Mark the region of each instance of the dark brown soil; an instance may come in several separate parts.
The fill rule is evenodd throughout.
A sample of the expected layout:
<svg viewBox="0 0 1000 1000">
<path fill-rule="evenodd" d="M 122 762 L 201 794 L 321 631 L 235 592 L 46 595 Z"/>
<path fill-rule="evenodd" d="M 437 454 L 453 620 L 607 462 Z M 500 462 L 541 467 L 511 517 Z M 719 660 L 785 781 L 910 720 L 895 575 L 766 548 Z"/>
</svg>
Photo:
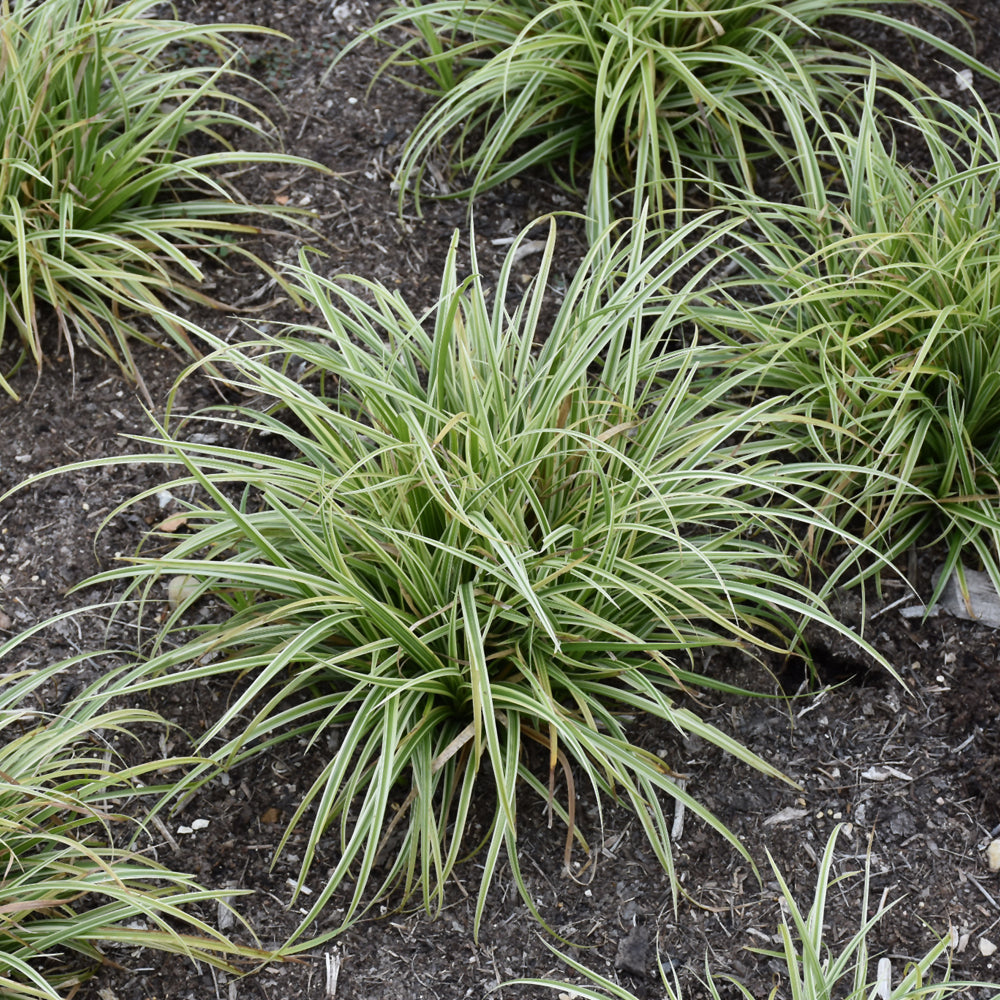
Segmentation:
<svg viewBox="0 0 1000 1000">
<path fill-rule="evenodd" d="M 910 692 L 840 649 L 819 657 L 825 683 L 792 701 L 701 696 L 706 717 L 773 763 L 800 787 L 767 781 L 709 748 L 637 719 L 634 736 L 689 776 L 689 789 L 740 836 L 757 870 L 718 837 L 689 819 L 675 843 L 677 869 L 687 894 L 674 909 L 669 887 L 631 814 L 606 802 L 601 833 L 593 803 L 583 803 L 585 831 L 596 847 L 579 882 L 561 874 L 563 837 L 527 802 L 519 835 L 522 868 L 540 912 L 584 963 L 626 984 L 639 997 L 658 997 L 656 951 L 697 997 L 706 954 L 716 974 L 734 974 L 761 998 L 777 983 L 778 965 L 748 949 L 777 948 L 778 886 L 767 861 L 769 851 L 805 909 L 811 899 L 818 859 L 835 824 L 847 824 L 837 849 L 836 873 L 862 870 L 871 839 L 872 901 L 899 900 L 872 939 L 900 969 L 950 930 L 959 944 L 952 958 L 958 977 L 1000 982 L 1000 955 L 985 957 L 981 942 L 1000 943 L 1000 877 L 988 869 L 982 850 L 1000 821 L 1000 634 L 940 615 L 923 624 L 882 608 L 903 593 L 892 588 L 865 608 L 867 634 L 910 685 Z M 249 172 L 239 183 L 249 198 L 308 206 L 317 212 L 312 243 L 328 255 L 315 264 L 323 273 L 357 273 L 399 290 L 415 307 L 432 304 L 451 233 L 460 228 L 467 264 L 469 231 L 464 203 L 424 201 L 424 218 L 398 213 L 390 182 L 400 148 L 427 101 L 386 78 L 365 94 L 384 50 L 359 47 L 322 83 L 332 53 L 374 20 L 381 3 L 304 0 L 217 0 L 179 3 L 180 16 L 268 25 L 286 32 L 291 40 L 246 36 L 247 72 L 268 85 L 279 102 L 254 92 L 273 117 L 287 151 L 316 159 L 338 173 L 336 177 L 274 165 Z M 238 980 L 155 953 L 108 952 L 113 961 L 77 994 L 79 1000 L 180 1000 L 188 998 L 391 1000 L 478 998 L 518 976 L 572 977 L 505 877 L 492 890 L 478 943 L 471 933 L 479 870 L 474 860 L 461 867 L 438 919 L 408 910 L 362 921 L 324 947 Z M 24 491 L 0 508 L 0 635 L 12 634 L 62 611 L 116 600 L 113 590 L 93 587 L 66 596 L 66 589 L 135 550 L 159 512 L 155 500 L 104 522 L 124 499 L 166 482 L 161 466 L 113 465 L 67 472 Z M 208 886 L 255 890 L 236 904 L 265 945 L 279 945 L 296 928 L 305 899 L 289 906 L 300 846 L 297 837 L 275 858 L 285 819 L 322 761 L 290 743 L 276 754 L 217 780 L 164 824 L 173 835 L 148 846 L 162 863 L 197 874 Z M 134 388 L 104 361 L 78 348 L 75 363 L 58 356 L 40 376 L 23 369 L 13 380 L 24 401 L 0 401 L 0 492 L 47 468 L 144 450 L 125 435 L 150 433 L 150 419 Z M 582 204 L 539 174 L 505 186 L 476 202 L 475 231 L 481 270 L 495 274 L 507 238 L 545 212 L 579 210 Z M 5 670 L 44 665 L 78 652 L 136 645 L 127 615 L 110 622 L 107 606 L 83 610 L 23 645 Z M 212 295 L 259 312 L 192 312 L 192 318 L 222 336 L 240 336 L 242 319 L 265 325 L 300 317 L 248 262 L 212 274 Z M 847 941 L 862 921 L 860 877 L 832 889 L 825 937 L 833 947 Z M 195 732 L 225 693 L 206 688 L 173 693 L 153 707 Z M 142 348 L 136 353 L 158 416 L 183 362 L 166 352 Z M 1000 68 L 1000 38 L 995 0 L 963 0 L 978 35 L 981 56 Z M 703 670 L 771 694 L 774 684 L 758 666 L 718 653 L 699 664 Z M 264 233 L 251 248 L 274 264 L 294 261 L 303 238 L 293 231 Z M 110 666 L 115 657 L 101 654 L 81 663 L 50 697 L 49 709 Z M 955 77 L 925 50 L 910 53 L 914 70 L 954 97 Z M 560 268 L 570 275 L 584 248 L 579 222 L 561 222 Z M 193 378 L 181 388 L 175 409 L 188 412 L 213 401 L 212 390 Z M 914 10 L 912 16 L 931 30 L 964 45 L 962 33 L 940 15 Z M 496 998 L 556 996 L 551 991 L 515 986 L 496 989 Z M 210 821 L 193 835 L 178 831 L 197 817 Z M 843 619 L 857 625 L 858 609 L 846 603 Z M 786 673 L 784 684 L 796 691 L 800 679 Z M 331 902 L 330 925 L 345 900 Z M 871 42 L 890 44 L 869 29 Z"/>
</svg>

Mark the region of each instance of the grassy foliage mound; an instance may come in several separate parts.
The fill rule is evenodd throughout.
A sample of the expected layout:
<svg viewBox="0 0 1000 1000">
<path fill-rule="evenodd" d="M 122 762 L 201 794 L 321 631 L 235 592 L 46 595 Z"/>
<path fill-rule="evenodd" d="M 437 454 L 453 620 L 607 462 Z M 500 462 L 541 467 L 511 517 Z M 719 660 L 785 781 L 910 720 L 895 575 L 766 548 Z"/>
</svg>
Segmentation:
<svg viewBox="0 0 1000 1000">
<path fill-rule="evenodd" d="M 802 619 L 826 617 L 810 591 L 794 583 L 797 527 L 815 516 L 791 505 L 797 483 L 785 467 L 762 456 L 752 467 L 729 446 L 735 430 L 767 412 L 720 416 L 717 403 L 731 385 L 692 394 L 698 354 L 670 349 L 676 319 L 668 286 L 705 248 L 689 238 L 698 219 L 647 254 L 628 241 L 610 258 L 595 250 L 570 287 L 545 338 L 539 325 L 554 240 L 527 295 L 510 283 L 518 248 L 510 252 L 491 304 L 478 278 L 458 280 L 455 245 L 445 269 L 439 302 L 428 317 L 416 317 L 399 297 L 366 281 L 363 295 L 302 270 L 303 292 L 324 322 L 225 356 L 268 407 L 240 410 L 239 423 L 261 433 L 266 449 L 230 449 L 167 440 L 165 452 L 211 500 L 189 512 L 186 536 L 165 556 L 105 574 L 143 586 L 174 576 L 181 602 L 166 631 L 209 589 L 230 607 L 223 623 L 153 657 L 117 682 L 123 692 L 200 675 L 238 674 L 251 680 L 201 742 L 215 764 L 224 766 L 298 734 L 315 744 L 336 728 L 340 745 L 290 821 L 293 829 L 313 811 L 302 881 L 326 838 L 337 837 L 338 861 L 307 922 L 349 876 L 357 885 L 345 922 L 360 904 L 399 886 L 438 907 L 448 875 L 465 851 L 474 794 L 485 785 L 495 801 L 490 828 L 478 834 L 486 849 L 478 914 L 503 849 L 529 907 L 516 848 L 517 783 L 523 779 L 566 824 L 568 865 L 578 780 L 631 804 L 661 864 L 673 872 L 664 794 L 678 799 L 735 843 L 723 826 L 673 781 L 669 764 L 628 736 L 633 712 L 654 715 L 775 777 L 774 769 L 678 701 L 685 686 L 706 683 L 684 663 L 695 647 L 782 639 Z M 526 750 L 534 744 L 546 751 L 541 775 Z M 775 493 L 783 502 L 774 516 L 764 504 Z M 566 783 L 560 806 L 553 791 L 557 776 Z"/>
<path fill-rule="evenodd" d="M 228 38 L 248 25 L 199 25 L 151 16 L 159 5 L 148 0 L 45 0 L 15 4 L 3 0 L 0 16 L 0 341 L 13 330 L 35 364 L 42 364 L 42 305 L 50 307 L 68 351 L 81 340 L 105 353 L 138 380 L 129 340 L 150 338 L 140 316 L 151 317 L 170 338 L 187 349 L 192 326 L 169 310 L 164 296 L 173 295 L 210 301 L 196 290 L 202 276 L 199 255 L 230 249 L 237 234 L 255 231 L 235 218 L 249 209 L 214 168 L 261 159 L 263 155 L 225 148 L 220 131 L 234 126 L 263 134 L 260 115 L 222 88 L 239 50 Z M 197 49 L 208 55 L 209 65 L 186 65 L 179 55 Z M 193 142 L 206 138 L 217 152 L 194 153 Z M 267 160 L 291 158 L 269 153 Z M 0 376 L 0 388 L 12 391 Z"/>
<path fill-rule="evenodd" d="M 11 1000 L 56 1000 L 76 992 L 79 983 L 104 960 L 107 945 L 178 953 L 235 972 L 232 962 L 259 962 L 271 957 L 268 953 L 236 945 L 197 914 L 198 904 L 211 903 L 213 913 L 221 896 L 199 886 L 191 877 L 169 870 L 139 852 L 118 846 L 123 830 L 136 826 L 115 809 L 140 794 L 142 780 L 168 762 L 157 762 L 132 768 L 116 766 L 112 741 L 140 726 L 159 723 L 155 715 L 136 709 L 108 710 L 104 700 L 80 697 L 53 716 L 27 707 L 68 663 L 55 669 L 0 675 L 0 882 L 0 995 Z M 0 656 L 11 653 L 12 643 L 0 645 Z"/>
<path fill-rule="evenodd" d="M 994 75 L 962 51 L 902 18 L 891 16 L 872 0 L 778 0 L 705 0 L 651 0 L 641 3 L 618 0 L 441 0 L 419 3 L 405 1 L 389 12 L 373 33 L 405 25 L 413 32 L 413 41 L 395 49 L 384 68 L 417 64 L 427 73 L 437 100 L 407 141 L 398 173 L 401 201 L 411 189 L 419 200 L 426 162 L 443 146 L 452 173 L 472 178 L 466 193 L 475 195 L 535 164 L 567 165 L 573 189 L 590 170 L 588 205 L 592 237 L 600 236 L 614 217 L 636 217 L 647 199 L 657 219 L 673 206 L 682 212 L 690 188 L 732 180 L 752 191 L 757 161 L 770 156 L 769 172 L 783 168 L 802 184 L 797 158 L 810 154 L 828 107 L 853 107 L 861 84 L 874 69 L 880 80 L 916 94 L 923 85 L 885 56 L 835 29 L 835 17 L 887 27 L 908 41 L 929 45 L 954 62 Z M 634 189 L 631 207 L 613 205 L 612 198 L 620 188 Z M 930 0 L 923 5 L 945 16 L 956 17 L 947 3 Z"/>
</svg>

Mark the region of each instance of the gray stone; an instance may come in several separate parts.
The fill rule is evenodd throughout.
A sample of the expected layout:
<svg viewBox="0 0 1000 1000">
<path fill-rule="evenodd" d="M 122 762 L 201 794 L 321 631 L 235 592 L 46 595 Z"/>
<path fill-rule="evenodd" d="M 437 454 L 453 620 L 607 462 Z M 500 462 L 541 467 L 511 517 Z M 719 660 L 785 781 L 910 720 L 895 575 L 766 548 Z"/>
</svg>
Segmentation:
<svg viewBox="0 0 1000 1000">
<path fill-rule="evenodd" d="M 637 925 L 632 928 L 627 935 L 620 940 L 615 958 L 615 968 L 641 978 L 649 973 L 649 934 L 644 925 Z"/>
<path fill-rule="evenodd" d="M 942 607 L 955 617 L 978 622 L 993 627 L 1000 627 L 1000 596 L 988 574 L 962 567 L 967 593 L 967 599 L 960 585 L 957 571 L 952 571 L 941 593 L 939 602 Z M 931 579 L 936 588 L 941 573 L 940 568 Z"/>
</svg>

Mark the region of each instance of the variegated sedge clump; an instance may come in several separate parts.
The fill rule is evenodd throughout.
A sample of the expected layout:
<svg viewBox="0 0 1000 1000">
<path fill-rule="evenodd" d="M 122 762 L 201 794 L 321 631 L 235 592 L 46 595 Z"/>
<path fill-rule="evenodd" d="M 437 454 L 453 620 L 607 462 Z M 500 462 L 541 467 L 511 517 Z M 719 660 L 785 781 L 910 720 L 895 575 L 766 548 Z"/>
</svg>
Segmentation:
<svg viewBox="0 0 1000 1000">
<path fill-rule="evenodd" d="M 0 845 L 4 875 L 0 881 L 0 995 L 11 1000 L 57 1000 L 74 994 L 83 980 L 109 958 L 109 948 L 129 948 L 176 953 L 235 973 L 273 957 L 272 953 L 234 943 L 197 914 L 200 903 L 230 909 L 231 892 L 203 889 L 192 877 L 169 869 L 136 850 L 118 846 L 139 824 L 118 810 L 126 802 L 152 793 L 143 787 L 162 766 L 186 766 L 190 761 L 175 759 L 128 767 L 119 763 L 113 743 L 138 728 L 163 723 L 155 714 L 136 709 L 111 709 L 106 698 L 87 690 L 52 715 L 37 710 L 41 694 L 74 669 L 75 661 L 61 661 L 41 670 L 0 673 Z M 28 633 L 0 644 L 0 662 L 14 663 L 13 649 Z"/>
<path fill-rule="evenodd" d="M 424 167 L 444 147 L 442 170 L 469 179 L 461 193 L 475 195 L 533 165 L 549 164 L 556 180 L 575 189 L 589 173 L 588 211 L 592 239 L 604 233 L 612 218 L 636 217 L 647 200 L 654 220 L 671 211 L 682 212 L 690 191 L 700 191 L 699 200 L 719 182 L 735 182 L 752 191 L 758 160 L 765 158 L 819 205 L 823 184 L 799 169 L 821 132 L 825 108 L 856 108 L 858 90 L 874 67 L 879 79 L 913 94 L 924 91 L 923 85 L 883 54 L 836 29 L 833 18 L 877 24 L 909 43 L 918 42 L 995 80 L 998 75 L 960 49 L 906 20 L 892 17 L 884 9 L 904 2 L 797 0 L 650 0 L 641 3 L 618 0 L 436 0 L 426 2 L 398 2 L 363 39 L 405 25 L 412 39 L 395 49 L 383 69 L 417 65 L 429 78 L 427 89 L 438 98 L 406 142 L 397 176 L 402 200 L 429 187 Z M 959 16 L 944 0 L 928 0 L 922 5 L 948 18 Z M 620 189 L 632 189 L 632 196 L 614 200 Z"/>
<path fill-rule="evenodd" d="M 141 384 L 129 345 L 136 339 L 148 341 L 157 329 L 187 352 L 198 329 L 169 309 L 164 297 L 174 295 L 213 303 L 197 289 L 203 277 L 199 255 L 239 248 L 238 237 L 256 230 L 237 218 L 248 213 L 281 211 L 275 207 L 248 206 L 215 168 L 275 159 L 303 164 L 309 161 L 276 153 L 252 153 L 226 147 L 219 132 L 232 126 L 265 135 L 266 120 L 251 106 L 228 93 L 224 86 L 239 51 L 231 36 L 239 31 L 262 31 L 247 25 L 198 25 L 152 15 L 159 4 L 146 0 L 43 0 L 13 5 L 1 0 L 0 15 L 0 343 L 13 332 L 32 361 L 43 364 L 43 313 L 49 311 L 70 354 L 82 342 L 108 355 Z M 177 57 L 182 47 L 197 48 L 211 57 L 201 65 L 183 65 Z M 188 140 L 206 137 L 219 151 L 194 154 Z M 14 393 L 0 374 L 0 389 Z"/>
<path fill-rule="evenodd" d="M 727 403 L 735 408 L 766 397 L 781 405 L 770 413 L 768 432 L 783 437 L 786 454 L 813 467 L 805 476 L 818 490 L 810 502 L 824 507 L 833 520 L 852 525 L 884 558 L 893 560 L 915 543 L 945 542 L 946 556 L 936 591 L 925 596 L 932 605 L 954 569 L 979 563 L 1000 589 L 1000 226 L 996 203 L 1000 181 L 1000 124 L 984 106 L 962 107 L 939 99 L 910 100 L 879 88 L 870 80 L 861 124 L 842 120 L 813 155 L 812 168 L 835 179 L 819 209 L 736 199 L 733 207 L 747 219 L 730 240 L 736 273 L 687 309 L 690 319 L 720 342 L 720 365 L 743 382 L 743 394 Z M 927 168 L 902 163 L 874 108 L 895 101 L 902 126 L 926 148 Z M 812 537 L 819 556 L 831 539 L 820 534 Z"/>
<path fill-rule="evenodd" d="M 946 1000 L 953 997 L 974 995 L 969 990 L 982 991 L 993 1000 L 1000 998 L 1000 991 L 996 983 L 953 980 L 950 965 L 951 935 L 946 935 L 919 959 L 906 962 L 902 969 L 889 958 L 882 958 L 873 969 L 868 940 L 870 932 L 883 921 L 898 900 L 888 905 L 881 901 L 869 918 L 869 870 L 866 864 L 860 911 L 860 928 L 843 946 L 829 942 L 829 922 L 825 921 L 827 901 L 832 887 L 856 872 L 833 876 L 837 866 L 836 845 L 844 827 L 838 826 L 833 831 L 818 865 L 816 886 L 811 906 L 804 913 L 772 858 L 771 865 L 781 892 L 782 920 L 779 930 L 781 951 L 771 951 L 755 947 L 745 949 L 769 959 L 767 978 L 770 984 L 776 975 L 779 981 L 769 995 L 781 995 L 793 1000 L 816 1000 L 839 997 L 849 1000 L 868 1000 L 874 996 L 890 1000 Z M 638 1000 L 627 987 L 614 982 L 568 955 L 559 955 L 568 965 L 599 988 L 540 979 L 518 980 L 506 985 L 524 985 L 563 990 L 584 1000 Z M 738 996 L 744 1000 L 759 1000 L 759 996 L 733 976 L 716 974 L 706 962 L 705 981 L 699 982 L 697 995 L 719 1000 L 724 996 Z M 658 964 L 664 1000 L 684 1000 L 685 995 L 675 968 L 669 975 L 658 957 Z M 724 981 L 725 993 L 720 993 L 720 983 Z"/>
<path fill-rule="evenodd" d="M 517 848 L 517 786 L 523 781 L 565 824 L 567 865 L 574 837 L 586 842 L 574 808 L 585 789 L 629 804 L 664 869 L 673 872 L 666 801 L 673 796 L 743 850 L 710 811 L 673 780 L 668 761 L 629 738 L 630 717 L 643 712 L 702 738 L 774 778 L 775 769 L 678 700 L 686 687 L 712 683 L 690 667 L 692 650 L 708 645 L 787 641 L 805 619 L 831 621 L 812 592 L 792 581 L 800 559 L 796 529 L 819 516 L 786 503 L 775 517 L 764 504 L 775 493 L 786 501 L 799 484 L 765 441 L 751 460 L 731 443 L 767 412 L 766 402 L 737 416 L 719 413 L 718 400 L 734 387 L 726 377 L 698 395 L 689 391 L 701 359 L 697 350 L 675 349 L 679 300 L 703 282 L 713 239 L 699 216 L 651 249 L 631 230 L 610 256 L 595 248 L 571 282 L 548 331 L 540 320 L 554 253 L 554 229 L 529 289 L 514 281 L 519 246 L 513 247 L 492 291 L 475 275 L 461 281 L 453 243 L 435 308 L 416 316 L 398 295 L 370 281 L 333 282 L 303 266 L 297 274 L 318 321 L 246 349 L 219 349 L 235 379 L 269 405 L 207 414 L 203 418 L 266 434 L 267 450 L 225 448 L 166 438 L 155 455 L 204 492 L 168 556 L 136 560 L 97 579 L 127 581 L 149 597 L 156 582 L 183 576 L 185 593 L 164 626 L 163 644 L 115 683 L 130 693 L 187 678 L 237 674 L 248 682 L 199 745 L 210 761 L 179 781 L 178 792 L 287 738 L 304 738 L 319 753 L 333 730 L 339 745 L 295 811 L 285 836 L 308 822 L 300 887 L 329 843 L 334 859 L 323 891 L 313 889 L 305 929 L 344 883 L 353 883 L 340 927 L 375 900 L 419 892 L 430 911 L 441 907 L 449 874 L 469 851 L 474 799 L 484 793 L 495 801 L 478 838 L 484 855 L 476 924 L 503 854 L 530 909 Z M 229 609 L 222 622 L 173 647 L 191 603 L 211 592 Z M 532 744 L 544 749 L 549 765 L 537 774 L 526 751 Z"/>
</svg>

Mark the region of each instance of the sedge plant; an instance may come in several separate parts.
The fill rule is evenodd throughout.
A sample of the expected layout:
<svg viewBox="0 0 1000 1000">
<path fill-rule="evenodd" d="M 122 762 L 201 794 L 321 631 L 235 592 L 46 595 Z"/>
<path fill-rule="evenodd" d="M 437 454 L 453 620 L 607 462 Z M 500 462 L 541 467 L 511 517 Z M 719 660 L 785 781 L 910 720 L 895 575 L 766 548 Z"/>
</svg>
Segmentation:
<svg viewBox="0 0 1000 1000">
<path fill-rule="evenodd" d="M 152 600 L 154 584 L 173 581 L 174 604 L 157 647 L 111 685 L 129 693 L 190 678 L 230 675 L 245 682 L 198 746 L 209 762 L 178 782 L 178 793 L 288 738 L 305 738 L 320 753 L 332 730 L 340 743 L 296 808 L 284 837 L 307 825 L 299 887 L 330 848 L 327 885 L 313 895 L 305 929 L 344 882 L 354 884 L 341 923 L 396 889 L 398 901 L 417 893 L 432 913 L 442 906 L 448 875 L 471 849 L 477 792 L 495 802 L 479 838 L 483 873 L 476 909 L 477 932 L 488 888 L 504 855 L 527 905 L 534 911 L 516 852 L 518 786 L 535 793 L 565 833 L 566 866 L 575 839 L 586 847 L 575 804 L 583 788 L 630 805 L 663 868 L 673 874 L 667 801 L 676 799 L 742 850 L 719 821 L 675 781 L 668 762 L 630 739 L 629 719 L 641 712 L 709 742 L 772 778 L 776 770 L 685 704 L 684 689 L 714 683 L 692 669 L 691 651 L 713 644 L 785 646 L 804 619 L 830 620 L 811 592 L 795 583 L 799 545 L 795 533 L 816 515 L 791 509 L 797 485 L 763 442 L 753 463 L 731 446 L 749 424 L 765 418 L 768 402 L 737 416 L 717 413 L 729 381 L 694 395 L 697 351 L 672 349 L 678 298 L 703 280 L 703 258 L 715 237 L 696 218 L 652 251 L 627 238 L 610 257 L 594 249 L 571 282 L 547 331 L 541 320 L 555 243 L 553 227 L 530 287 L 515 282 L 519 246 L 512 247 L 492 291 L 476 276 L 459 280 L 457 236 L 445 266 L 439 301 L 424 317 L 376 282 L 321 279 L 303 262 L 297 276 L 318 317 L 314 325 L 222 354 L 236 383 L 261 397 L 265 408 L 206 413 L 202 418 L 252 433 L 248 445 L 231 448 L 167 436 L 153 459 L 177 466 L 180 479 L 204 491 L 169 553 L 110 570 L 96 580 L 126 582 Z M 224 620 L 186 639 L 184 618 L 192 603 L 211 593 L 224 605 Z M 764 503 L 779 493 L 783 512 L 773 519 Z M 655 375 L 673 367 L 673 381 L 665 390 Z M 528 751 L 533 746 L 547 763 L 538 771 Z"/>
<path fill-rule="evenodd" d="M 832 16 L 886 27 L 906 44 L 927 44 L 949 60 L 995 78 L 996 74 L 951 44 L 865 0 L 703 0 L 649 0 L 635 3 L 624 0 L 433 0 L 429 3 L 403 0 L 369 32 L 377 37 L 403 25 L 411 35 L 388 59 L 383 69 L 417 65 L 426 73 L 435 102 L 406 141 L 397 175 L 401 201 L 411 189 L 418 201 L 427 163 L 443 146 L 449 167 L 470 179 L 463 192 L 474 195 L 536 164 L 568 168 L 569 185 L 578 189 L 577 175 L 590 171 L 588 206 L 592 237 L 603 232 L 613 217 L 634 217 L 648 199 L 654 219 L 686 201 L 685 190 L 723 180 L 754 188 L 756 162 L 762 155 L 773 158 L 768 171 L 785 169 L 798 182 L 798 157 L 808 155 L 825 105 L 853 105 L 857 86 L 875 65 L 880 78 L 917 93 L 922 85 L 885 56 L 836 30 Z M 623 211 L 612 205 L 616 190 L 633 189 L 634 199 Z M 926 0 L 924 7 L 955 18 L 954 8 L 940 0 Z M 553 169 L 555 180 L 567 184 L 564 173 Z"/>
<path fill-rule="evenodd" d="M 11 1000 L 57 1000 L 74 994 L 83 980 L 109 958 L 108 948 L 148 949 L 178 954 L 237 973 L 273 957 L 270 953 L 234 943 L 197 912 L 208 904 L 213 916 L 231 895 L 201 888 L 192 877 L 164 867 L 137 850 L 117 845 L 130 837 L 137 824 L 121 812 L 128 801 L 150 793 L 141 787 L 160 766 L 183 766 L 191 762 L 180 759 L 128 767 L 117 763 L 117 745 L 139 727 L 163 723 L 155 715 L 136 709 L 109 709 L 105 698 L 85 694 L 52 714 L 38 707 L 46 690 L 57 690 L 60 674 L 72 672 L 74 661 L 66 661 L 41 670 L 0 673 L 0 995 Z M 9 653 L 20 637 L 0 645 L 0 659 Z"/>
<path fill-rule="evenodd" d="M 743 201 L 747 224 L 732 234 L 737 274 L 692 308 L 692 318 L 719 341 L 722 368 L 742 376 L 743 391 L 728 404 L 738 407 L 762 397 L 783 399 L 784 410 L 772 412 L 772 433 L 780 423 L 789 454 L 810 462 L 833 520 L 864 515 L 855 528 L 890 560 L 918 542 L 945 541 L 947 552 L 934 602 L 953 568 L 961 573 L 962 559 L 984 566 L 1000 590 L 1000 256 L 1000 224 L 996 213 L 1000 168 L 1000 131 L 996 117 L 980 105 L 965 109 L 947 102 L 882 95 L 898 102 L 900 127 L 914 133 L 926 150 L 926 168 L 904 165 L 873 111 L 877 87 L 871 80 L 859 130 L 845 124 L 815 156 L 834 163 L 827 201 L 819 210 Z"/>
<path fill-rule="evenodd" d="M 836 952 L 827 941 L 827 906 L 830 890 L 852 873 L 834 877 L 836 843 L 842 827 L 833 830 L 819 864 L 815 892 L 809 909 L 804 913 L 773 859 L 769 859 L 781 893 L 782 919 L 779 929 L 781 951 L 766 951 L 755 947 L 748 950 L 776 961 L 778 982 L 765 994 L 769 1000 L 895 1000 L 944 1000 L 957 996 L 971 997 L 970 990 L 981 991 L 992 1000 L 1000 999 L 1000 985 L 993 983 L 952 980 L 949 954 L 951 935 L 942 938 L 920 958 L 907 962 L 901 970 L 885 957 L 873 969 L 868 941 L 870 935 L 896 905 L 880 903 L 869 918 L 870 867 L 866 866 L 861 906 L 860 929 Z M 581 1000 L 638 1000 L 634 992 L 582 964 L 572 957 L 561 953 L 559 957 L 594 986 L 537 979 L 518 980 L 505 985 L 527 985 L 562 991 Z M 745 984 L 729 975 L 716 976 L 707 965 L 706 976 L 695 995 L 717 1000 L 732 996 L 747 1000 L 764 1000 L 764 994 L 755 995 Z M 683 1000 L 685 994 L 675 969 L 669 976 L 658 956 L 663 1000 Z"/>
<path fill-rule="evenodd" d="M 191 325 L 168 307 L 171 296 L 214 303 L 200 291 L 203 256 L 240 249 L 239 236 L 257 231 L 238 217 L 278 209 L 247 205 L 217 170 L 262 159 L 307 162 L 280 154 L 237 151 L 227 146 L 221 132 L 236 127 L 265 137 L 265 122 L 251 105 L 227 92 L 223 84 L 240 51 L 229 36 L 252 28 L 242 25 L 198 25 L 153 15 L 158 4 L 145 0 L 43 0 L 15 3 L 5 0 L 0 5 L 0 345 L 12 336 L 39 367 L 45 354 L 41 338 L 50 315 L 69 353 L 82 342 L 106 354 L 142 384 L 129 347 L 132 340 L 148 340 L 156 327 L 189 353 Z M 202 65 L 184 65 L 179 56 L 198 50 L 211 58 Z M 193 143 L 210 143 L 216 151 L 195 153 Z M 9 383 L 0 377 L 0 387 L 14 395 Z"/>
</svg>

